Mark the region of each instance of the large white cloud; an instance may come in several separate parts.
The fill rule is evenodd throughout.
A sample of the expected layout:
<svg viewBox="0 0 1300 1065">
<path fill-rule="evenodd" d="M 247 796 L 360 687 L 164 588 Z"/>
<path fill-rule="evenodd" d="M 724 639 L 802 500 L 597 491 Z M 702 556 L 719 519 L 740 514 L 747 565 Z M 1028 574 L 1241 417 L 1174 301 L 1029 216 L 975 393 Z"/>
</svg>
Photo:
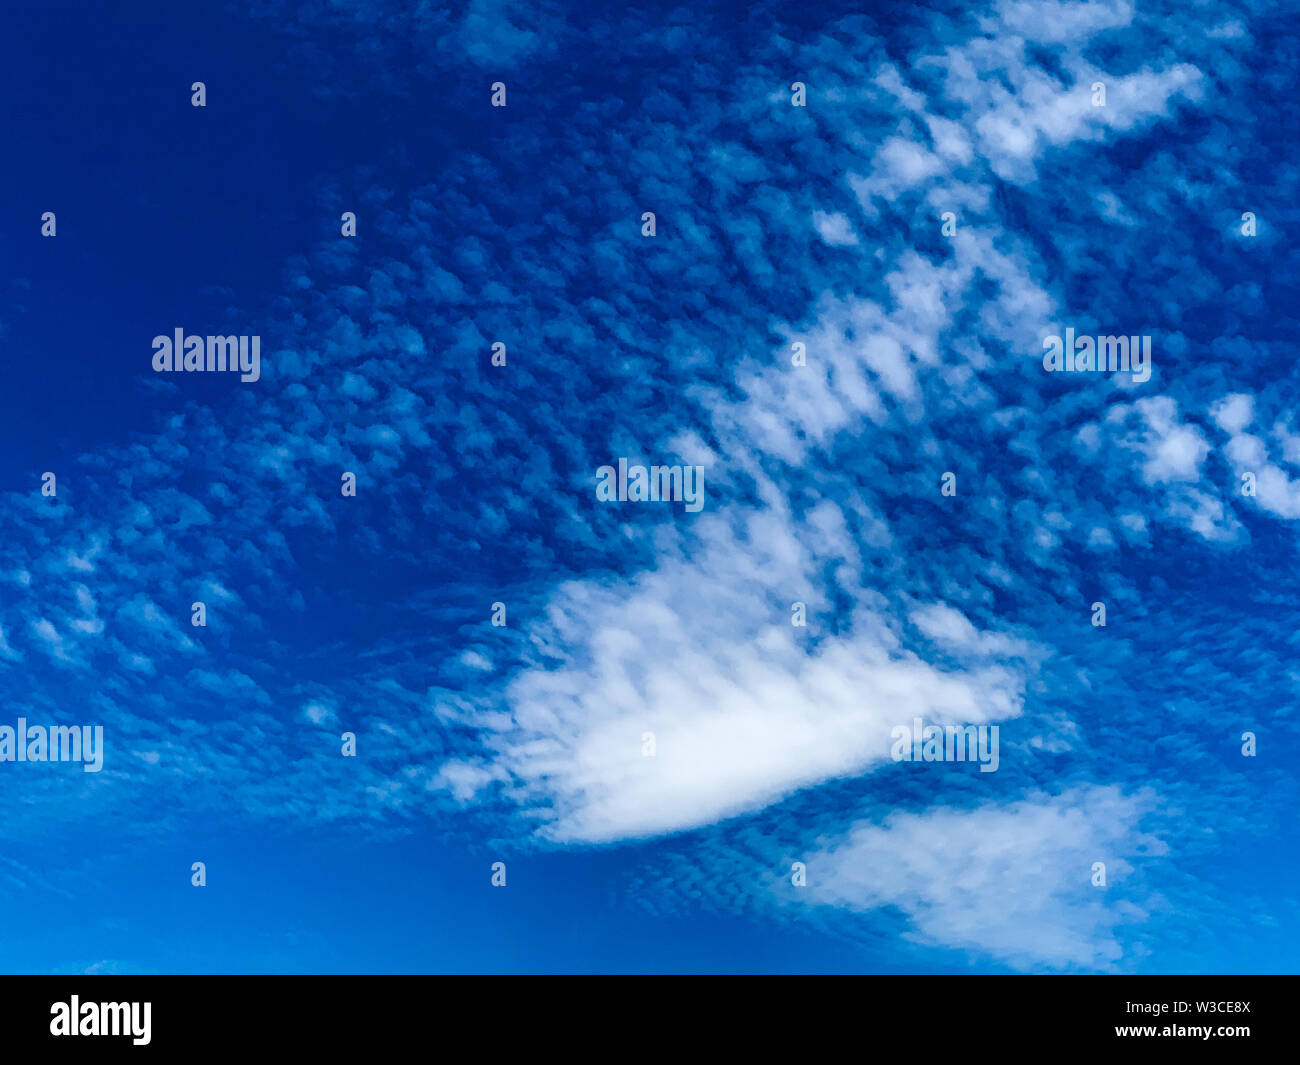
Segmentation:
<svg viewBox="0 0 1300 1065">
<path fill-rule="evenodd" d="M 671 558 L 626 584 L 575 583 L 558 591 L 543 639 L 558 659 L 519 674 L 504 692 L 510 715 L 493 719 L 486 742 L 510 780 L 510 795 L 542 819 L 544 835 L 558 841 L 601 842 L 689 829 L 767 805 L 801 788 L 861 772 L 888 759 L 891 729 L 918 716 L 935 723 L 996 721 L 1016 716 L 1021 708 L 1028 648 L 1008 637 L 980 633 L 958 611 L 934 606 L 916 611 L 918 629 L 960 664 L 943 670 L 906 647 L 885 599 L 864 589 L 852 619 L 835 634 L 826 633 L 825 602 L 809 592 L 818 552 L 849 558 L 855 547 L 837 537 L 838 511 L 826 503 L 806 526 L 794 527 L 774 513 L 750 515 L 742 535 L 722 518 L 712 519 L 690 557 Z M 453 763 L 444 770 L 447 786 L 465 798 L 466 768 Z M 809 626 L 792 626 L 792 603 L 806 600 Z M 653 733 L 654 756 L 643 754 L 644 734 Z"/>
</svg>

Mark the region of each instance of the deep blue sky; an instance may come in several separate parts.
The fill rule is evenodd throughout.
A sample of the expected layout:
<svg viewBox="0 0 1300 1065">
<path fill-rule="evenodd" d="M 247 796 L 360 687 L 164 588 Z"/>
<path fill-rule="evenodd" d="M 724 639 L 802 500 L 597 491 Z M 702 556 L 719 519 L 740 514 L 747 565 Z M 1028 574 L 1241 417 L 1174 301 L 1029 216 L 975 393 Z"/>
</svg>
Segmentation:
<svg viewBox="0 0 1300 1065">
<path fill-rule="evenodd" d="M 106 768 L 0 763 L 0 904 L 0 970 L 24 972 L 1295 971 L 1300 950 L 1295 535 L 1300 512 L 1300 430 L 1295 425 L 1296 33 L 1285 4 L 1051 3 L 861 9 L 861 5 L 691 5 L 637 10 L 483 0 L 412 13 L 408 3 L 10 6 L 1 39 L 0 354 L 7 375 L 0 447 L 0 719 L 104 725 Z M 890 762 L 888 729 L 915 717 L 1000 725 L 1000 770 Z M 175 329 L 262 337 L 262 380 L 153 374 L 151 338 Z M 1041 339 L 1064 330 L 1152 336 L 1152 380 L 1044 373 Z M 597 503 L 595 469 L 618 460 L 704 465 L 707 506 Z M 42 472 L 58 473 L 58 502 L 40 498 Z M 341 732 L 358 734 L 358 758 L 339 757 Z M 357 238 L 339 235 L 341 211 L 358 213 Z M 194 599 L 208 603 L 208 628 L 189 625 Z M 492 82 L 507 83 L 508 108 L 489 107 Z M 793 601 L 808 604 L 808 628 L 788 624 Z M 41 212 L 57 212 L 58 237 L 40 236 Z M 357 498 L 339 495 L 341 472 L 358 474 Z"/>
</svg>

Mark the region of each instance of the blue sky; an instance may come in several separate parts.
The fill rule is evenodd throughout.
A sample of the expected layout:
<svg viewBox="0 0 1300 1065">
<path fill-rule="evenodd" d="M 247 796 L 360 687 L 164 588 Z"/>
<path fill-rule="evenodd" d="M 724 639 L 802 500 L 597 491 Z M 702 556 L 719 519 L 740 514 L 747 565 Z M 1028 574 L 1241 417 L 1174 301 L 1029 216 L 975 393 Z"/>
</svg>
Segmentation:
<svg viewBox="0 0 1300 1065">
<path fill-rule="evenodd" d="M 768 4 L 646 7 L 496 2 L 431 5 L 260 1 L 248 6 L 18 6 L 0 63 L 10 164 L 0 172 L 0 351 L 8 381 L 0 437 L 0 723 L 103 724 L 105 767 L 0 762 L 0 906 L 0 969 L 21 972 L 1295 972 L 1300 948 L 1295 542 L 1300 511 L 1300 426 L 1296 426 L 1296 12 L 1284 3 Z M 174 331 L 261 336 L 261 380 L 152 372 L 152 338 Z M 999 726 L 1000 768 L 892 760 L 890 728 L 915 718 Z M 596 469 L 619 460 L 703 466 L 706 506 L 597 502 Z M 1044 371 L 1043 339 L 1065 332 L 1151 336 L 1151 379 Z"/>
</svg>

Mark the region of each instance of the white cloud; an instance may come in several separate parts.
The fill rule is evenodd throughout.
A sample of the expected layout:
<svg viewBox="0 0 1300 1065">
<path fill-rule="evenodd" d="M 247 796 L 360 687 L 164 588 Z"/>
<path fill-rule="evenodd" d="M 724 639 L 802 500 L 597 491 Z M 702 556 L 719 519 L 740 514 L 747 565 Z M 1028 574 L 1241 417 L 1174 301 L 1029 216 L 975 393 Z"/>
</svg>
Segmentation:
<svg viewBox="0 0 1300 1065">
<path fill-rule="evenodd" d="M 1211 416 L 1220 429 L 1231 435 L 1240 434 L 1253 419 L 1253 397 L 1248 394 L 1236 393 L 1223 398 L 1211 408 Z"/>
<path fill-rule="evenodd" d="M 312 702 L 303 707 L 303 715 L 311 723 L 318 726 L 324 726 L 333 724 L 337 720 L 335 710 L 318 702 Z"/>
<path fill-rule="evenodd" d="M 511 718 L 485 741 L 513 782 L 508 793 L 544 821 L 543 834 L 558 841 L 596 842 L 681 831 L 760 808 L 804 787 L 863 772 L 889 758 L 890 728 L 918 716 L 937 722 L 984 722 L 1020 714 L 1024 681 L 1021 670 L 989 654 L 1021 649 L 979 632 L 957 613 L 924 606 L 916 614 L 932 637 L 946 640 L 965 663 L 960 671 L 942 671 L 906 649 L 889 623 L 886 603 L 864 590 L 852 625 L 839 637 L 819 635 L 819 597 L 807 591 L 816 561 L 804 540 L 812 531 L 793 525 L 786 513 L 747 514 L 742 531 L 713 516 L 691 556 L 662 558 L 659 568 L 619 585 L 570 584 L 553 599 L 544 643 L 563 656 L 564 668 L 540 666 L 518 676 L 506 689 Z M 792 626 L 790 601 L 807 599 L 808 628 Z M 824 512 L 814 521 L 822 537 L 838 535 Z M 644 734 L 654 734 L 655 755 L 643 754 Z M 851 556 L 849 544 L 829 548 Z"/>
<path fill-rule="evenodd" d="M 813 220 L 815 228 L 823 240 L 830 245 L 839 247 L 856 246 L 859 242 L 848 218 L 841 213 L 827 213 L 818 211 L 814 213 Z"/>
<path fill-rule="evenodd" d="M 1167 395 L 1138 400 L 1134 407 L 1144 421 L 1146 432 L 1136 444 L 1146 457 L 1142 475 L 1148 484 L 1159 484 L 1165 482 L 1193 482 L 1201 479 L 1200 467 L 1210 449 L 1208 441 L 1196 427 L 1185 424 L 1179 420 L 1176 402 Z"/>
<path fill-rule="evenodd" d="M 920 813 L 893 813 L 881 823 L 858 823 L 836 842 L 807 856 L 807 896 L 815 903 L 857 910 L 895 907 L 910 919 L 913 935 L 923 942 L 980 951 L 1018 966 L 1107 968 L 1120 960 L 1122 949 L 1113 932 L 1120 921 L 1145 917 L 1140 907 L 1114 902 L 1115 887 L 1132 871 L 1127 858 L 1139 852 L 1158 853 L 1164 848 L 1137 828 L 1150 796 L 1127 796 L 1115 787 L 1076 787 L 1056 797 L 1036 796 L 1008 804 L 987 804 L 971 809 L 936 808 Z M 1105 862 L 1107 888 L 1092 886 L 1093 862 Z"/>
</svg>

